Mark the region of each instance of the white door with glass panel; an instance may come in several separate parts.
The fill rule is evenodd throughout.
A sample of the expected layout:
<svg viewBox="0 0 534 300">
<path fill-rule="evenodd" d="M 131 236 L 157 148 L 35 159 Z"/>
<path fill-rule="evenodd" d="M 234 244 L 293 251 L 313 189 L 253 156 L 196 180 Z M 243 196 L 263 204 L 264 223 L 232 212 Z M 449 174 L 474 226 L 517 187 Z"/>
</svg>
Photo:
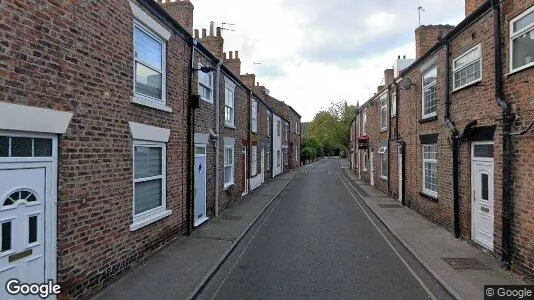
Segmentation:
<svg viewBox="0 0 534 300">
<path fill-rule="evenodd" d="M 26 283 L 44 283 L 48 279 L 55 279 L 55 268 L 51 269 L 50 264 L 56 263 L 49 260 L 46 251 L 55 251 L 55 246 L 51 241 L 55 231 L 51 217 L 55 218 L 55 207 L 52 201 L 52 139 L 23 137 L 23 136 L 0 136 L 0 299 L 17 299 L 25 297 L 8 295 L 5 289 L 6 282 L 10 279 L 14 278 Z"/>
<path fill-rule="evenodd" d="M 493 250 L 494 218 L 494 201 L 493 197 L 494 185 L 493 170 L 494 166 L 493 159 L 493 145 L 489 143 L 474 143 L 472 146 L 472 232 L 472 239 L 479 244 L 490 250 Z"/>
<path fill-rule="evenodd" d="M 194 210 L 194 226 L 198 226 L 207 220 L 206 197 L 206 145 L 195 145 L 195 169 L 194 173 L 195 175 L 194 179 L 195 185 L 194 193 L 195 197 Z"/>
</svg>

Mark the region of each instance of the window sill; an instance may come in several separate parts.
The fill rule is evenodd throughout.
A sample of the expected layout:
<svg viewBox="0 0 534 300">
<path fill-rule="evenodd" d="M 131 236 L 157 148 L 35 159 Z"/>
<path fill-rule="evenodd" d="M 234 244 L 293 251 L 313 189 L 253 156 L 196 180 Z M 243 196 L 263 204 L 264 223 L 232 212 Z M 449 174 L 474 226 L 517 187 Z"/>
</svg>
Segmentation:
<svg viewBox="0 0 534 300">
<path fill-rule="evenodd" d="M 387 132 L 387 128 L 381 128 L 380 130 L 380 134 L 381 133 Z"/>
<path fill-rule="evenodd" d="M 384 181 L 388 181 L 388 177 L 386 176 L 381 176 L 380 179 Z"/>
<path fill-rule="evenodd" d="M 475 86 L 481 83 L 482 79 L 479 79 L 475 81 L 470 83 L 463 86 L 457 87 L 459 88 L 455 88 L 450 92 L 453 93 L 454 93 L 470 87 Z"/>
<path fill-rule="evenodd" d="M 518 68 L 504 75 L 507 76 L 507 77 L 515 74 L 527 69 L 534 67 L 534 62 L 531 62 L 531 63 Z"/>
<path fill-rule="evenodd" d="M 135 94 L 132 98 L 132 103 L 145 106 L 164 111 L 168 112 L 172 112 L 172 109 L 169 107 L 165 105 L 153 102 L 153 101 L 146 100 L 136 95 Z"/>
<path fill-rule="evenodd" d="M 157 213 L 149 216 L 141 220 L 135 222 L 131 225 L 130 226 L 130 231 L 135 231 L 141 228 L 160 220 L 172 214 L 172 210 L 164 210 L 162 211 Z"/>
<path fill-rule="evenodd" d="M 211 100 L 204 98 L 201 97 L 201 100 L 210 104 L 213 104 L 213 100 Z"/>
<path fill-rule="evenodd" d="M 228 190 L 230 188 L 235 184 L 233 183 L 227 183 L 229 184 L 224 184 L 223 188 L 224 190 Z"/>
<path fill-rule="evenodd" d="M 428 193 L 423 192 L 419 192 L 419 195 L 426 199 L 434 202 L 438 202 L 438 200 L 437 196 L 428 194 Z"/>
<path fill-rule="evenodd" d="M 434 116 L 427 117 L 421 118 L 423 119 L 418 120 L 418 123 L 424 123 L 436 121 L 438 119 L 436 114 L 435 116 L 434 114 Z"/>
<path fill-rule="evenodd" d="M 227 128 L 232 129 L 236 129 L 236 127 L 235 126 L 231 124 L 226 124 L 226 122 L 224 126 Z"/>
</svg>

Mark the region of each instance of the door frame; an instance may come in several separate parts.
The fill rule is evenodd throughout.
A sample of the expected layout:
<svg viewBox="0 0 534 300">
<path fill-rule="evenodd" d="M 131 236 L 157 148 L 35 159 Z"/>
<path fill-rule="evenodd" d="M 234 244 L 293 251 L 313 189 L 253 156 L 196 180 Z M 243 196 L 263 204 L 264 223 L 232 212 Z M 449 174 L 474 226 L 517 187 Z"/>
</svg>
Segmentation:
<svg viewBox="0 0 534 300">
<path fill-rule="evenodd" d="M 403 146 L 401 145 L 397 145 L 397 165 L 398 185 L 398 201 L 403 202 L 403 187 L 402 189 L 403 181 L 403 172 L 402 168 L 403 162 L 403 155 L 402 150 L 403 152 Z"/>
<path fill-rule="evenodd" d="M 370 164 L 370 185 L 373 186 L 374 186 L 374 154 L 373 149 L 369 149 L 371 150 L 369 156 L 371 157 L 369 158 Z"/>
<path fill-rule="evenodd" d="M 244 191 L 243 191 L 241 196 L 248 194 L 249 188 L 249 183 L 247 171 L 248 167 L 247 152 L 247 148 L 249 148 L 245 146 L 241 156 L 243 159 L 243 155 L 244 155 L 244 159 L 243 161 L 244 167 L 244 171 L 243 169 L 244 174 L 241 174 L 244 179 L 244 184 L 243 182 L 244 187 Z"/>
<path fill-rule="evenodd" d="M 207 213 L 207 159 L 207 144 L 199 143 L 195 143 L 194 147 L 194 151 L 195 159 L 195 161 L 197 157 L 204 157 L 205 168 L 204 177 L 204 199 L 205 215 L 204 220 L 196 224 L 195 225 L 196 214 L 194 214 L 193 219 L 194 226 L 197 227 L 209 220 Z M 196 153 L 196 149 L 197 147 L 202 148 L 204 148 L 204 154 L 198 154 Z M 195 169 L 194 175 L 196 178 L 196 166 Z M 194 201 L 196 201 L 196 191 L 195 194 Z M 194 183 L 198 182 L 195 178 Z"/>
<path fill-rule="evenodd" d="M 0 130 L 0 134 L 15 137 L 42 138 L 52 139 L 52 157 L 0 157 L 0 169 L 23 169 L 40 167 L 44 167 L 46 175 L 45 182 L 45 192 L 46 198 L 44 201 L 44 214 L 45 218 L 44 222 L 45 226 L 44 246 L 45 280 L 52 280 L 57 284 L 57 214 L 57 210 L 58 154 L 58 137 L 54 134 L 50 134 L 26 132 L 4 130 Z"/>
<path fill-rule="evenodd" d="M 492 167 L 492 187 L 493 193 L 495 187 L 494 182 L 494 178 L 495 174 L 494 169 L 495 165 L 494 162 L 494 158 L 478 157 L 474 157 L 474 147 L 477 145 L 494 145 L 494 141 L 477 141 L 471 143 L 471 240 L 472 240 L 479 245 L 493 252 L 495 239 L 494 237 L 495 233 L 495 203 L 494 194 L 491 195 L 492 199 L 492 204 L 491 221 L 493 227 L 492 229 L 493 233 L 491 247 L 488 249 L 487 245 L 483 245 L 475 240 L 475 228 L 474 224 L 475 218 L 474 219 L 475 209 L 475 195 L 474 191 L 475 187 L 474 182 L 474 170 L 476 162 L 491 163 Z"/>
</svg>

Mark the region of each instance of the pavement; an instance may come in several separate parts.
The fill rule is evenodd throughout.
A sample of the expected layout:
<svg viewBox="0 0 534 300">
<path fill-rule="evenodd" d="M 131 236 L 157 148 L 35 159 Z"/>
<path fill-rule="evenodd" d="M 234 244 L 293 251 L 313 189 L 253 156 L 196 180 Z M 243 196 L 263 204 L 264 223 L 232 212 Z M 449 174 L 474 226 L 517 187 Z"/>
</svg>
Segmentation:
<svg viewBox="0 0 534 300">
<path fill-rule="evenodd" d="M 218 268 L 239 242 L 261 214 L 284 188 L 293 180 L 298 173 L 316 164 L 312 163 L 280 175 L 251 192 L 223 211 L 218 217 L 211 220 L 197 229 L 189 236 L 185 236 L 162 248 L 162 250 L 139 266 L 132 270 L 94 297 L 94 299 L 188 299 L 197 293 Z"/>
<path fill-rule="evenodd" d="M 448 291 L 451 295 L 458 299 L 484 299 L 484 285 L 510 285 L 527 283 L 501 268 L 499 261 L 491 255 L 462 240 L 454 238 L 450 232 L 438 226 L 426 219 L 410 208 L 404 207 L 396 200 L 358 179 L 356 175 L 350 170 L 347 162 L 343 162 L 342 175 L 347 178 L 357 194 L 388 229 Z M 445 260 L 461 258 L 455 268 Z M 469 264 L 465 264 L 468 259 Z"/>
</svg>

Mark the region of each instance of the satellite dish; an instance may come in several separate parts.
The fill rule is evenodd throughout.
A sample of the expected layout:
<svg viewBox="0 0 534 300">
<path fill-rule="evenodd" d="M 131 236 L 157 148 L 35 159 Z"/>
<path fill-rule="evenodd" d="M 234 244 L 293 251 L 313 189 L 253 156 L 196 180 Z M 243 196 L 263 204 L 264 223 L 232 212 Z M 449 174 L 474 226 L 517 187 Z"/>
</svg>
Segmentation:
<svg viewBox="0 0 534 300">
<path fill-rule="evenodd" d="M 401 80 L 401 85 L 404 90 L 410 90 L 412 85 L 413 85 L 410 78 L 408 77 L 406 77 Z"/>
</svg>

